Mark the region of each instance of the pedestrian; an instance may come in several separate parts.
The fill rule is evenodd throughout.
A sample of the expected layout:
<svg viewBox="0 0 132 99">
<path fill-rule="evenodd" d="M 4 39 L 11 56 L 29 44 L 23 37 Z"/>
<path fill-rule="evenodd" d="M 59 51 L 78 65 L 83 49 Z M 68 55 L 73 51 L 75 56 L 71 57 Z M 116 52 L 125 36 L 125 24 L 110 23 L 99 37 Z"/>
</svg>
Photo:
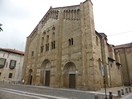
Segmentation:
<svg viewBox="0 0 132 99">
<path fill-rule="evenodd" d="M 24 78 L 22 81 L 22 84 L 24 84 Z"/>
</svg>

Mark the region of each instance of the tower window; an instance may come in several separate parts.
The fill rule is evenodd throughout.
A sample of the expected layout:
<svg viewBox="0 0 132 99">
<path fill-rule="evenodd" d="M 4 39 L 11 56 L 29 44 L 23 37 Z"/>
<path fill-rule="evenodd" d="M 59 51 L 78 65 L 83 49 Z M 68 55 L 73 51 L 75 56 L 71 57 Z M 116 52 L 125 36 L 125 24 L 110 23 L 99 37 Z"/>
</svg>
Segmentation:
<svg viewBox="0 0 132 99">
<path fill-rule="evenodd" d="M 45 35 L 46 33 L 44 30 L 43 34 Z"/>
<path fill-rule="evenodd" d="M 41 54 L 43 52 L 44 48 L 44 46 L 41 46 Z"/>
<path fill-rule="evenodd" d="M 55 49 L 55 41 L 51 42 L 51 48 L 54 49 Z"/>
<path fill-rule="evenodd" d="M 34 51 L 32 51 L 31 54 L 31 56 L 34 56 Z"/>
<path fill-rule="evenodd" d="M 50 43 L 46 44 L 46 51 L 50 50 L 49 49 L 49 44 Z"/>
<path fill-rule="evenodd" d="M 55 27 L 53 27 L 52 30 L 55 30 Z"/>
<path fill-rule="evenodd" d="M 96 35 L 96 44 L 98 47 L 98 37 Z"/>
<path fill-rule="evenodd" d="M 41 45 L 43 45 L 44 41 L 44 37 L 42 37 Z"/>
<path fill-rule="evenodd" d="M 69 46 L 73 45 L 73 38 L 71 38 L 67 41 L 69 42 Z"/>
</svg>

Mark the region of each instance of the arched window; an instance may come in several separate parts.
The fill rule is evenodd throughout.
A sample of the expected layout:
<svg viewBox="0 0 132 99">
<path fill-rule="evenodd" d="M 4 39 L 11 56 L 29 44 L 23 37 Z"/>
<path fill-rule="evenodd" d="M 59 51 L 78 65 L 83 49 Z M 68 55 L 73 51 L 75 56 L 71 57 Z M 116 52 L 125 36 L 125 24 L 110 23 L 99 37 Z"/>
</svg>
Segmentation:
<svg viewBox="0 0 132 99">
<path fill-rule="evenodd" d="M 42 37 L 41 44 L 42 46 L 44 42 L 44 37 Z"/>
<path fill-rule="evenodd" d="M 54 49 L 55 49 L 55 41 L 52 41 L 51 44 L 51 48 Z"/>
<path fill-rule="evenodd" d="M 71 39 L 69 39 L 68 42 L 69 42 L 69 46 L 71 46 Z"/>
<path fill-rule="evenodd" d="M 98 47 L 98 37 L 96 35 L 96 44 Z"/>
<path fill-rule="evenodd" d="M 52 29 L 54 32 L 55 28 L 54 25 Z"/>
<path fill-rule="evenodd" d="M 47 33 L 44 31 L 43 34 L 44 35 Z"/>
<path fill-rule="evenodd" d="M 73 38 L 71 38 L 71 45 L 73 45 Z"/>
<path fill-rule="evenodd" d="M 44 48 L 44 46 L 41 46 L 41 54 L 43 52 Z"/>
<path fill-rule="evenodd" d="M 69 46 L 73 45 L 73 38 L 71 38 L 67 41 L 69 42 Z"/>
<path fill-rule="evenodd" d="M 77 19 L 81 18 L 80 17 L 80 9 L 78 9 L 77 12 Z"/>
<path fill-rule="evenodd" d="M 46 44 L 46 51 L 49 51 L 49 44 L 50 43 Z"/>
</svg>

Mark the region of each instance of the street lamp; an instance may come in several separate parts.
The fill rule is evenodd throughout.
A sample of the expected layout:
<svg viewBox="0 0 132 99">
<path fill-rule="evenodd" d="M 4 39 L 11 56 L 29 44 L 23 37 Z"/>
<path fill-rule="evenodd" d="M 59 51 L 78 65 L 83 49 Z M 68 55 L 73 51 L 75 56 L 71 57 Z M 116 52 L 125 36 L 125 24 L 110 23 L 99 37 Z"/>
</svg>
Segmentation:
<svg viewBox="0 0 132 99">
<path fill-rule="evenodd" d="M 106 84 L 106 80 L 104 75 L 103 77 L 104 83 L 105 95 L 105 99 L 107 99 L 107 95 Z"/>
</svg>

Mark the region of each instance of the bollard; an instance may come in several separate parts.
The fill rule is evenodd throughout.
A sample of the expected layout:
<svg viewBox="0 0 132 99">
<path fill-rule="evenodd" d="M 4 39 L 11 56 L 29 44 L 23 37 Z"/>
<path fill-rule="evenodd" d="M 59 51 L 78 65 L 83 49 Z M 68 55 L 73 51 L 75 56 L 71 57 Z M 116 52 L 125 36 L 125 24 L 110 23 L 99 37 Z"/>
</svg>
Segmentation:
<svg viewBox="0 0 132 99">
<path fill-rule="evenodd" d="M 124 95 L 124 91 L 125 90 L 121 89 L 122 93 L 122 95 Z"/>
<path fill-rule="evenodd" d="M 98 95 L 95 95 L 95 99 L 98 99 Z"/>
<path fill-rule="evenodd" d="M 127 94 L 128 92 L 128 88 L 125 88 L 126 92 Z"/>
<path fill-rule="evenodd" d="M 117 92 L 119 97 L 121 97 L 121 91 L 119 89 L 118 92 Z"/>
<path fill-rule="evenodd" d="M 113 97 L 112 92 L 109 92 L 109 99 L 113 99 Z"/>
<path fill-rule="evenodd" d="M 129 87 L 129 92 L 131 92 L 131 87 Z"/>
</svg>

